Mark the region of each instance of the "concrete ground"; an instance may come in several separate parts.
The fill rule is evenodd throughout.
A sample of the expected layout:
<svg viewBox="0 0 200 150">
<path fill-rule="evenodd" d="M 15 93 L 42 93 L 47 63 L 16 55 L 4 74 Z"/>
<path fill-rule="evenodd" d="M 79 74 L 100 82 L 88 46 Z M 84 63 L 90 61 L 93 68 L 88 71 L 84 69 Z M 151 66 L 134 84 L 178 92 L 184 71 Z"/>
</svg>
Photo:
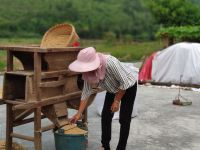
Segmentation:
<svg viewBox="0 0 200 150">
<path fill-rule="evenodd" d="M 139 86 L 137 98 L 138 98 L 138 109 L 139 115 L 132 119 L 130 133 L 127 145 L 127 150 L 200 150 L 200 93 L 186 90 L 182 90 L 181 93 L 184 97 L 192 101 L 193 104 L 189 106 L 178 106 L 172 105 L 172 101 L 178 93 L 178 89 L 161 88 L 157 87 Z M 89 108 L 88 118 L 89 122 L 89 137 L 88 150 L 96 150 L 100 147 L 101 127 L 101 120 L 97 113 L 94 105 L 92 104 Z M 53 133 L 50 131 L 43 133 L 42 141 L 43 149 L 46 150 L 55 150 L 54 140 Z M 119 136 L 119 125 L 118 120 L 113 120 L 111 147 L 114 150 L 117 144 Z M 0 105 L 0 139 L 5 139 L 5 105 Z M 31 135 L 33 134 L 33 123 L 28 124 L 20 127 L 16 127 L 15 132 Z M 22 144 L 29 150 L 34 150 L 33 143 L 16 139 L 13 139 Z M 43 125 L 47 124 L 50 122 L 46 119 L 47 120 L 43 120 Z M 100 94 L 102 95 L 97 97 L 102 98 L 104 94 Z M 70 115 L 75 112 L 70 111 Z"/>
</svg>

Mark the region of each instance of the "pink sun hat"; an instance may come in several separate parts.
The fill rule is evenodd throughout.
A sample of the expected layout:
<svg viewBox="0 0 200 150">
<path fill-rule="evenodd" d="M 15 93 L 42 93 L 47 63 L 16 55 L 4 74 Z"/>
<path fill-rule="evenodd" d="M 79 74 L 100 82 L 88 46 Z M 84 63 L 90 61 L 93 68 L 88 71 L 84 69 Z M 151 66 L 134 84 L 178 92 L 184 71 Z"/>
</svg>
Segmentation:
<svg viewBox="0 0 200 150">
<path fill-rule="evenodd" d="M 83 49 L 79 52 L 76 60 L 69 65 L 69 68 L 71 71 L 83 73 L 83 72 L 87 72 L 95 70 L 100 66 L 100 60 L 98 54 L 97 54 L 95 49 L 93 47 L 89 47 L 84 49 Z"/>
</svg>

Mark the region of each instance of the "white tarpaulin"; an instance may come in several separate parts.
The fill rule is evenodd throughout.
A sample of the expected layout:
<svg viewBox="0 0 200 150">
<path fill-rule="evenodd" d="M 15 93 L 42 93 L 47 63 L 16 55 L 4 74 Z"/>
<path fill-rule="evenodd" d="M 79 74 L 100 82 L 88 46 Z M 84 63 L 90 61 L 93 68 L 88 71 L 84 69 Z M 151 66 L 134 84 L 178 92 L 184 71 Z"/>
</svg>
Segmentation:
<svg viewBox="0 0 200 150">
<path fill-rule="evenodd" d="M 179 43 L 171 46 L 161 51 L 156 54 L 153 60 L 152 67 L 152 80 L 156 82 L 172 83 L 179 84 L 180 82 L 180 76 L 181 78 L 181 82 L 185 84 L 196 84 L 200 85 L 200 44 L 196 43 L 189 43 L 183 42 L 185 43 Z"/>
<path fill-rule="evenodd" d="M 97 114 L 101 116 L 101 114 L 103 107 L 105 99 L 105 96 L 106 92 L 104 91 L 105 92 L 98 93 L 94 101 L 95 109 L 96 107 Z M 135 67 L 134 67 L 133 63 L 124 63 L 122 64 L 126 66 L 127 69 L 128 67 L 133 74 L 136 80 L 137 78 L 138 80 L 138 75 L 139 69 Z M 134 106 L 133 110 L 132 117 L 134 117 L 138 115 L 137 102 L 137 94 L 136 96 L 136 100 L 135 98 Z M 119 111 L 117 112 L 115 112 L 113 119 L 119 119 Z"/>
</svg>

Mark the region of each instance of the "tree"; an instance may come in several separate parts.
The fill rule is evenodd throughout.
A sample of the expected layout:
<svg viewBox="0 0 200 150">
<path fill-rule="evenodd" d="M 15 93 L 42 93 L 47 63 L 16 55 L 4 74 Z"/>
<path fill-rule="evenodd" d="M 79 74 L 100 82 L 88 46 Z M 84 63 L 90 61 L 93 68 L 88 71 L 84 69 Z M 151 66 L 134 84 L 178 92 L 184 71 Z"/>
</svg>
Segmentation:
<svg viewBox="0 0 200 150">
<path fill-rule="evenodd" d="M 150 9 L 152 13 L 155 17 L 158 23 L 163 25 L 164 26 L 174 26 L 193 25 L 200 24 L 199 20 L 200 18 L 199 12 L 200 14 L 199 8 L 190 1 L 188 0 L 149 0 L 148 4 Z"/>
</svg>

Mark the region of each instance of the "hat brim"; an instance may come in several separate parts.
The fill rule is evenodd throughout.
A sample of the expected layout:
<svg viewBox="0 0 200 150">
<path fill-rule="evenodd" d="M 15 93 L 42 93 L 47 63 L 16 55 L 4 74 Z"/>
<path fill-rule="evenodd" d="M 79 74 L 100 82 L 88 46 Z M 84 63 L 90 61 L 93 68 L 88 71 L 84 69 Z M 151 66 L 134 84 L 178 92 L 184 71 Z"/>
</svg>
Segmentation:
<svg viewBox="0 0 200 150">
<path fill-rule="evenodd" d="M 96 59 L 94 61 L 90 62 L 81 62 L 77 60 L 76 60 L 69 65 L 69 70 L 76 72 L 80 72 L 80 73 L 92 71 L 97 69 L 100 65 L 100 60 L 98 56 L 98 54 L 96 54 Z"/>
</svg>

